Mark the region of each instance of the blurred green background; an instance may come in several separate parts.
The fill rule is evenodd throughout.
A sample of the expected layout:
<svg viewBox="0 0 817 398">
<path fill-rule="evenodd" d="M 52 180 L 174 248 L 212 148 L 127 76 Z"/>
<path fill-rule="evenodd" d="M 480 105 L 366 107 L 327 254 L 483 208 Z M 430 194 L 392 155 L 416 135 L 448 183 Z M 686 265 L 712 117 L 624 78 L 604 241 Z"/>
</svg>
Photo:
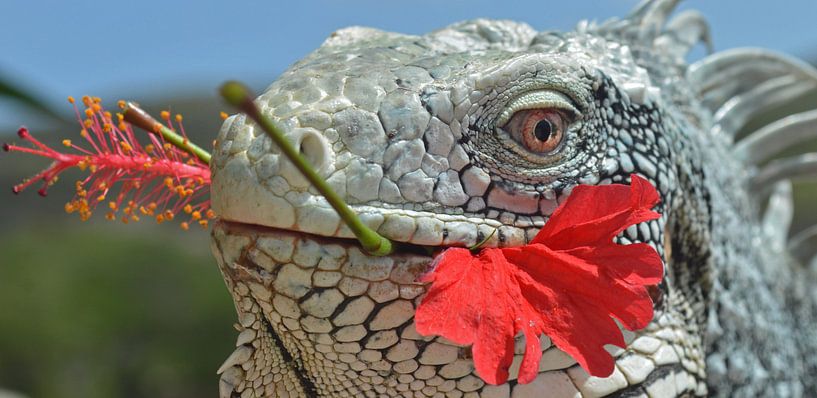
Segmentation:
<svg viewBox="0 0 817 398">
<path fill-rule="evenodd" d="M 176 224 L 155 225 L 152 221 L 126 225 L 104 221 L 101 213 L 84 223 L 62 211 L 80 174 L 66 174 L 44 199 L 31 190 L 14 197 L 9 188 L 47 165 L 41 159 L 0 152 L 0 398 L 6 398 L 5 388 L 32 397 L 206 397 L 218 394 L 216 369 L 234 348 L 234 308 L 209 249 L 208 232 L 195 228 L 183 233 Z M 334 29 L 355 24 L 417 34 L 460 20 L 478 17 L 505 18 L 524 21 L 539 29 L 570 29 L 580 18 L 599 19 L 625 15 L 637 0 L 559 2 L 538 13 L 543 3 L 532 0 L 509 3 L 489 0 L 386 2 L 380 0 L 222 3 L 206 0 L 195 4 L 151 0 L 106 4 L 86 0 L 10 1 L 3 4 L 2 12 L 9 17 L 0 26 L 0 92 L 10 93 L 5 83 L 31 96 L 29 101 L 0 97 L 0 141 L 17 141 L 13 131 L 23 122 L 44 142 L 58 147 L 63 138 L 76 138 L 79 128 L 73 120 L 65 96 L 101 95 L 110 109 L 117 99 L 135 100 L 156 116 L 164 108 L 184 115 L 185 127 L 192 140 L 208 148 L 221 123 L 218 112 L 227 110 L 214 95 L 215 88 L 223 80 L 240 77 L 259 91 L 289 65 L 319 45 Z M 682 7 L 701 9 L 710 20 L 717 49 L 749 45 L 765 46 L 814 59 L 817 31 L 812 21 L 817 5 L 813 0 L 793 0 L 783 7 L 758 0 L 687 1 Z M 794 232 L 817 222 L 816 185 L 800 182 L 795 191 L 798 210 Z M 817 93 L 785 106 L 802 110 L 817 108 Z M 757 116 L 756 127 L 775 117 L 774 113 Z M 798 152 L 817 150 L 817 144 L 796 148 Z"/>
</svg>

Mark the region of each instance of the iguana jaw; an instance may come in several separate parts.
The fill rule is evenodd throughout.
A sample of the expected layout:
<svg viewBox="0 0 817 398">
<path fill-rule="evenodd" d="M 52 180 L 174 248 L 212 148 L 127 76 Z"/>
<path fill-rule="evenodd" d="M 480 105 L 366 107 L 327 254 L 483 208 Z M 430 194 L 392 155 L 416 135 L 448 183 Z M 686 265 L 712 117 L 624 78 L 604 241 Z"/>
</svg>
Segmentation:
<svg viewBox="0 0 817 398">
<path fill-rule="evenodd" d="M 243 369 L 248 362 L 263 370 L 257 376 L 269 373 L 293 380 L 289 393 L 300 396 L 357 396 L 368 389 L 390 396 L 399 394 L 398 385 L 408 387 L 411 382 L 430 382 L 443 393 L 455 390 L 457 382 L 466 377 L 480 389 L 484 384 L 474 376 L 468 349 L 440 339 L 421 336 L 414 331 L 412 320 L 414 309 L 426 287 L 414 281 L 427 269 L 431 256 L 397 253 L 387 258 L 368 257 L 353 243 L 280 230 L 222 222 L 216 225 L 214 231 L 214 252 L 222 259 L 221 268 L 236 303 L 243 336 L 256 335 L 252 341 L 246 343 L 240 338 L 239 363 L 229 360 L 223 370 L 222 385 L 233 384 L 237 393 L 243 390 L 231 379 L 239 372 L 245 385 L 254 382 L 253 373 Z M 273 366 L 266 363 L 266 359 L 278 355 L 279 359 Z M 561 356 L 561 361 L 573 362 L 569 357 Z M 428 380 L 419 379 L 434 370 Z M 276 388 L 285 388 L 285 383 L 276 383 Z M 243 371 L 232 370 L 237 364 Z M 339 367 L 342 374 L 334 374 Z"/>
<path fill-rule="evenodd" d="M 522 353 L 520 344 L 509 385 L 487 387 L 473 370 L 469 349 L 434 336 L 422 337 L 413 328 L 413 313 L 426 288 L 415 280 L 426 270 L 433 257 L 416 253 L 398 252 L 387 258 L 366 256 L 352 240 L 327 238 L 296 232 L 220 220 L 213 229 L 213 250 L 237 308 L 239 334 L 236 350 L 220 369 L 222 397 L 252 389 L 257 396 L 288 393 L 295 396 L 361 396 L 369 391 L 378 396 L 398 396 L 403 389 L 420 386 L 441 393 L 480 391 L 484 394 L 528 389 L 533 393 L 563 389 L 592 395 L 636 391 L 665 391 L 671 383 L 675 392 L 681 386 L 687 393 L 698 388 L 698 380 L 680 366 L 680 359 L 669 338 L 676 339 L 674 318 L 665 314 L 646 330 L 637 335 L 624 331 L 629 350 L 614 349 L 619 365 L 611 377 L 603 379 L 589 377 L 573 360 L 543 337 L 543 356 L 540 379 L 528 385 L 516 385 L 515 379 Z M 631 377 L 642 378 L 636 384 L 628 381 Z M 642 369 L 636 365 L 652 364 Z"/>
</svg>

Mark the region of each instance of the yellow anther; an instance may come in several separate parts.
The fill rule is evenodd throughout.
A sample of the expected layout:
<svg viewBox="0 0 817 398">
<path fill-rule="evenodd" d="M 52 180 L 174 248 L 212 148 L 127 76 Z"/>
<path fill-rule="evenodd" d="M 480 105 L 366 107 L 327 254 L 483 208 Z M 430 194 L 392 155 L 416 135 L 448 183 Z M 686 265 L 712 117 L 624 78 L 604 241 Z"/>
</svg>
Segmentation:
<svg viewBox="0 0 817 398">
<path fill-rule="evenodd" d="M 200 220 L 201 218 L 201 213 L 199 211 L 196 211 L 192 212 L 191 216 L 193 220 Z"/>
<path fill-rule="evenodd" d="M 166 151 L 170 151 L 172 148 L 172 144 L 168 143 L 164 143 L 163 145 L 163 149 Z"/>
<path fill-rule="evenodd" d="M 170 177 L 166 177 L 163 182 L 166 187 L 172 189 L 173 187 L 173 179 Z"/>
<path fill-rule="evenodd" d="M 84 129 L 80 131 L 80 136 L 84 138 L 87 138 L 88 137 L 88 133 L 87 130 Z"/>
<path fill-rule="evenodd" d="M 187 222 L 182 222 L 180 225 L 181 228 L 186 231 L 189 230 L 189 226 Z"/>
<path fill-rule="evenodd" d="M 160 117 L 164 120 L 169 120 L 170 118 L 170 112 L 166 111 L 161 111 L 160 113 Z"/>
<path fill-rule="evenodd" d="M 145 151 L 148 153 L 153 153 L 155 149 L 154 145 L 153 144 L 149 144 L 145 146 Z"/>
<path fill-rule="evenodd" d="M 175 116 L 175 120 L 180 123 L 182 122 L 183 118 L 184 117 L 180 114 L 176 114 Z"/>
<path fill-rule="evenodd" d="M 200 219 L 199 224 L 202 228 L 207 228 L 208 224 L 208 220 L 201 220 Z"/>
<path fill-rule="evenodd" d="M 110 200 L 109 205 L 108 203 L 110 209 L 116 211 L 118 207 L 116 203 L 117 202 L 111 201 Z"/>
<path fill-rule="evenodd" d="M 206 213 L 207 218 L 212 219 L 213 219 L 216 217 L 216 213 L 211 209 L 208 209 Z"/>
<path fill-rule="evenodd" d="M 104 194 L 103 195 L 99 195 L 97 198 L 97 202 L 103 202 L 105 199 L 106 198 Z"/>
<path fill-rule="evenodd" d="M 191 205 L 189 204 L 188 204 L 184 206 L 183 211 L 188 214 L 190 214 L 193 210 Z"/>
<path fill-rule="evenodd" d="M 124 110 L 126 106 L 126 102 L 123 100 L 116 101 L 119 108 Z"/>
<path fill-rule="evenodd" d="M 221 113 L 220 111 L 220 116 L 222 120 L 224 120 L 228 118 L 230 116 L 227 113 L 222 111 Z"/>
<path fill-rule="evenodd" d="M 114 221 L 115 219 L 115 214 L 112 212 L 108 212 L 107 214 L 106 212 L 105 218 L 110 221 Z"/>
<path fill-rule="evenodd" d="M 75 209 L 71 202 L 69 202 L 65 204 L 64 209 L 66 213 L 72 213 L 76 210 Z"/>
<path fill-rule="evenodd" d="M 62 144 L 66 147 L 71 147 L 72 143 L 70 139 L 64 139 L 62 142 Z"/>
<path fill-rule="evenodd" d="M 75 102 L 75 101 L 74 97 L 70 96 L 68 96 L 67 99 L 69 103 L 74 104 Z"/>
<path fill-rule="evenodd" d="M 83 124 L 86 128 L 90 128 L 93 127 L 94 123 L 92 120 L 88 119 L 87 119 L 85 120 L 84 120 Z"/>
</svg>

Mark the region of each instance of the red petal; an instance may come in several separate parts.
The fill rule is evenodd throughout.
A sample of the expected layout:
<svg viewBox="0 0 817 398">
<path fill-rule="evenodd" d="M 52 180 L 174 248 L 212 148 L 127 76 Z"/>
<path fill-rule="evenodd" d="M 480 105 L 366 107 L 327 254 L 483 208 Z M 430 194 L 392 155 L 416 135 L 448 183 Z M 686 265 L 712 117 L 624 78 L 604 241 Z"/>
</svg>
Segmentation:
<svg viewBox="0 0 817 398">
<path fill-rule="evenodd" d="M 431 277 L 434 281 L 414 316 L 417 332 L 425 335 L 438 334 L 458 344 L 473 344 L 472 350 L 476 370 L 487 383 L 500 384 L 507 380 L 509 368 L 513 360 L 516 308 L 521 299 L 519 287 L 511 280 L 515 267 L 507 262 L 499 249 L 487 249 L 475 258 L 467 249 L 456 248 L 448 250 L 439 257 Z"/>
<path fill-rule="evenodd" d="M 603 347 L 608 344 L 624 347 L 623 335 L 613 318 L 620 320 L 623 326 L 631 330 L 647 327 L 653 316 L 653 305 L 645 285 L 660 283 L 663 271 L 662 260 L 650 245 L 644 244 L 619 245 L 612 242 L 614 236 L 630 225 L 659 217 L 651 209 L 658 201 L 658 193 L 645 179 L 632 175 L 632 186 L 614 185 L 593 187 L 577 186 L 569 198 L 553 215 L 531 244 L 515 248 L 485 249 L 477 256 L 462 248 L 448 249 L 436 259 L 434 271 L 422 279 L 433 283 L 417 310 L 415 321 L 418 332 L 425 335 L 438 334 L 460 344 L 471 344 L 476 370 L 485 381 L 492 384 L 505 383 L 513 356 L 514 337 L 521 331 L 525 337 L 525 351 L 518 377 L 519 383 L 529 383 L 537 376 L 541 352 L 538 336 L 546 333 L 556 346 L 575 358 L 592 376 L 608 377 L 614 369 L 614 360 Z"/>
<path fill-rule="evenodd" d="M 631 176 L 632 185 L 628 186 L 617 184 L 598 186 L 576 186 L 567 201 L 557 209 L 539 233 L 530 243 L 546 243 L 551 248 L 562 249 L 601 244 L 609 240 L 630 225 L 657 218 L 659 214 L 650 210 L 660 199 L 656 190 L 649 182 L 635 174 Z"/>
<path fill-rule="evenodd" d="M 485 293 L 488 289 L 483 280 L 479 278 L 481 265 L 466 248 L 451 248 L 439 255 L 435 262 L 436 267 L 433 272 L 425 276 L 421 281 L 433 281 L 432 285 L 415 314 L 416 327 L 421 334 L 439 334 L 458 344 L 471 344 L 475 339 L 479 325 L 471 314 L 475 311 L 481 312 L 479 297 L 470 297 L 471 294 L 480 295 Z M 461 284 L 468 284 L 472 289 L 463 289 L 459 288 Z M 440 316 L 444 314 L 449 316 Z"/>
<path fill-rule="evenodd" d="M 530 275 L 537 283 L 544 284 L 571 297 L 579 297 L 596 304 L 595 311 L 616 317 L 629 329 L 633 330 L 645 327 L 653 317 L 652 303 L 644 286 L 630 284 L 614 278 L 603 264 L 595 264 L 562 252 L 553 251 L 543 245 L 536 244 L 514 249 L 507 249 L 506 257 Z"/>
<path fill-rule="evenodd" d="M 638 243 L 626 245 L 618 245 L 614 244 L 597 247 L 581 247 L 567 251 L 574 256 L 587 259 L 592 259 L 598 263 L 605 264 L 608 271 L 612 276 L 632 284 L 653 285 L 660 283 L 663 276 L 663 263 L 660 257 L 653 247 L 645 243 Z"/>
</svg>

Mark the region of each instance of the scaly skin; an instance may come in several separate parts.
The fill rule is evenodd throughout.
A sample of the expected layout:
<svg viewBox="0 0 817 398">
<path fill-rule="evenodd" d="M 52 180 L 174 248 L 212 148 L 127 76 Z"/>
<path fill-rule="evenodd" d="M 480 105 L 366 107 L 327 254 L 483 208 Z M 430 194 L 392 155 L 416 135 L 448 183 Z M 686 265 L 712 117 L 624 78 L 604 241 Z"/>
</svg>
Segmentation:
<svg viewBox="0 0 817 398">
<path fill-rule="evenodd" d="M 542 337 L 544 354 L 538 379 L 524 386 L 515 382 L 523 346 L 519 343 L 509 384 L 487 386 L 474 371 L 469 349 L 439 337 L 418 335 L 411 319 L 426 287 L 414 280 L 427 269 L 432 257 L 410 248 L 383 258 L 365 256 L 327 203 L 275 149 L 270 140 L 241 114 L 228 119 L 221 130 L 213 158 L 212 202 L 221 219 L 213 231 L 213 249 L 238 310 L 238 347 L 219 371 L 221 397 L 299 396 L 314 397 L 399 396 L 561 397 L 566 396 L 814 396 L 814 361 L 803 354 L 815 350 L 813 300 L 805 294 L 810 278 L 785 252 L 775 231 L 759 222 L 759 205 L 747 188 L 750 176 L 700 87 L 687 79 L 683 55 L 696 41 L 690 25 L 661 27 L 676 1 L 647 1 L 627 20 L 582 26 L 572 33 L 536 32 L 524 23 L 484 20 L 465 22 L 420 37 L 353 27 L 336 32 L 320 48 L 291 67 L 255 101 L 264 113 L 272 117 L 368 225 L 393 241 L 425 246 L 471 246 L 494 232 L 487 246 L 519 246 L 532 237 L 575 185 L 627 182 L 631 172 L 647 177 L 660 191 L 662 218 L 626 230 L 619 243 L 646 242 L 653 244 L 665 261 L 666 278 L 653 292 L 657 310 L 652 324 L 638 333 L 624 332 L 628 347 L 610 350 L 616 358 L 616 371 L 608 378 L 589 377 L 573 360 Z M 559 147 L 546 155 L 529 152 L 502 129 L 505 119 L 524 109 L 566 107 L 578 110 Z"/>
</svg>

